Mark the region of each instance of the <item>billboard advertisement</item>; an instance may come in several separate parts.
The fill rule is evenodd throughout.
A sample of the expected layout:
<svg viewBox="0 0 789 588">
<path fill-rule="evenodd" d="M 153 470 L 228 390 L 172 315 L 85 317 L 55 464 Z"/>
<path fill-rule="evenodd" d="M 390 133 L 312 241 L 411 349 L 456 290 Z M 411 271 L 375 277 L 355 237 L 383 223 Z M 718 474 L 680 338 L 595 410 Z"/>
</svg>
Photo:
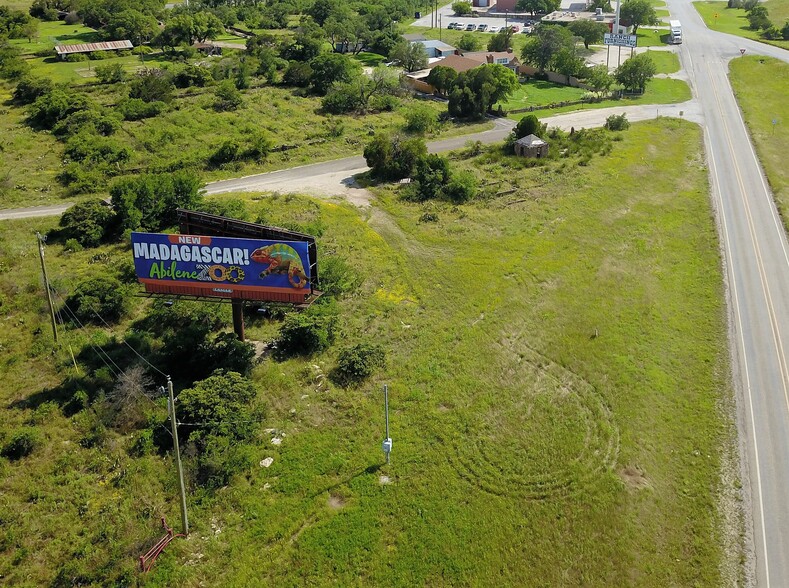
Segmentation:
<svg viewBox="0 0 789 588">
<path fill-rule="evenodd" d="M 171 235 L 133 232 L 132 245 L 136 275 L 148 292 L 238 299 L 290 301 L 302 300 L 311 293 L 308 242 L 284 241 L 175 234 Z"/>
</svg>

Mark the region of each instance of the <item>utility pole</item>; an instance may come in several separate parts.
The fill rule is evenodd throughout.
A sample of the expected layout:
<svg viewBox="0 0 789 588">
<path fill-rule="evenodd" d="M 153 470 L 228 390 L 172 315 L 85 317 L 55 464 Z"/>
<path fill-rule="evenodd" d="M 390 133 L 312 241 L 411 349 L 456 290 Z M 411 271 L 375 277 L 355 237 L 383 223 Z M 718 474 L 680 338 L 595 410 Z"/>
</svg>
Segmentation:
<svg viewBox="0 0 789 588">
<path fill-rule="evenodd" d="M 388 399 L 388 386 L 384 385 L 385 418 L 385 440 L 383 441 L 382 448 L 385 454 L 386 464 L 390 464 L 390 455 L 392 448 L 392 440 L 389 433 L 389 422 Z"/>
<path fill-rule="evenodd" d="M 186 506 L 186 497 L 184 480 L 180 454 L 176 417 L 175 408 L 175 404 L 172 381 L 168 375 L 167 379 L 168 401 L 169 414 L 171 422 L 171 426 L 174 443 L 175 459 L 178 472 L 180 488 L 180 505 L 183 533 L 187 537 L 189 532 L 188 525 L 188 520 Z"/>
<path fill-rule="evenodd" d="M 59 341 L 54 310 L 48 278 L 44 258 L 44 251 L 43 244 L 45 239 L 39 232 L 35 232 L 38 240 L 38 245 L 41 265 L 47 297 L 55 344 L 57 344 Z"/>
</svg>

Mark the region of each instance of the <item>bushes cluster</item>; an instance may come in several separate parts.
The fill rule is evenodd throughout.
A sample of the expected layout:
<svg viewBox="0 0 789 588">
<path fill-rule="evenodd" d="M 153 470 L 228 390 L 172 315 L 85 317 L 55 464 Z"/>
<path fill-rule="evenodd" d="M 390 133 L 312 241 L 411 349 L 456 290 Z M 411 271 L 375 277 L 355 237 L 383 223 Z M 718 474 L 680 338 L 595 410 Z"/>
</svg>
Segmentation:
<svg viewBox="0 0 789 588">
<path fill-rule="evenodd" d="M 276 349 L 278 357 L 309 355 L 323 351 L 329 347 L 335 340 L 338 328 L 338 317 L 331 308 L 324 306 L 314 306 L 303 312 L 289 314 L 280 329 Z"/>
<path fill-rule="evenodd" d="M 70 297 L 65 301 L 70 311 L 67 316 L 73 315 L 80 323 L 104 324 L 102 320 L 109 322 L 116 322 L 125 315 L 129 305 L 128 290 L 116 278 L 105 276 L 101 276 L 87 279 L 79 283 Z"/>
<path fill-rule="evenodd" d="M 0 452 L 1 455 L 11 460 L 18 460 L 31 454 L 40 444 L 40 436 L 36 430 L 28 427 L 17 430 L 5 444 Z"/>
<path fill-rule="evenodd" d="M 605 121 L 604 128 L 613 131 L 619 131 L 626 130 L 631 126 L 624 112 L 623 114 L 619 115 L 612 115 L 606 118 L 606 123 Z"/>
<path fill-rule="evenodd" d="M 225 167 L 231 164 L 237 164 L 244 161 L 261 161 L 268 155 L 272 148 L 273 144 L 269 136 L 263 132 L 251 135 L 244 146 L 236 140 L 231 139 L 223 142 L 212 154 L 209 158 L 208 165 L 213 168 Z"/>
<path fill-rule="evenodd" d="M 127 98 L 119 102 L 116 106 L 116 111 L 122 116 L 124 120 L 131 121 L 135 121 L 156 116 L 165 110 L 167 106 L 164 102 L 160 101 L 146 102 L 138 98 Z"/>
<path fill-rule="evenodd" d="M 60 219 L 59 224 L 66 239 L 74 239 L 82 247 L 95 247 L 101 243 L 111 230 L 115 220 L 115 214 L 102 199 L 92 199 L 77 204 L 64 212 Z"/>
<path fill-rule="evenodd" d="M 386 352 L 380 344 L 360 343 L 354 346 L 342 348 L 338 356 L 337 365 L 332 375 L 332 379 L 342 385 L 356 384 L 369 377 L 376 369 L 384 366 L 386 362 Z"/>
<path fill-rule="evenodd" d="M 171 173 L 155 174 L 143 174 L 118 180 L 110 189 L 111 201 L 122 229 L 160 231 L 176 223 L 176 209 L 180 207 L 191 208 L 197 205 L 201 199 L 200 190 L 202 183 L 194 172 L 183 170 Z"/>
</svg>

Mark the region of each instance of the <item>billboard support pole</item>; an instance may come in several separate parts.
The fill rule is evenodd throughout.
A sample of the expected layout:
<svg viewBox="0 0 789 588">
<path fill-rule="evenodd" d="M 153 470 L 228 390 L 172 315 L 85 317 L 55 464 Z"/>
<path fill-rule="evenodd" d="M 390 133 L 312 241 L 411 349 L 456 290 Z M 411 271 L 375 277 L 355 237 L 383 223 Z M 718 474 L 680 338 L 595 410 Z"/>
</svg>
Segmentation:
<svg viewBox="0 0 789 588">
<path fill-rule="evenodd" d="M 240 341 L 245 341 L 245 335 L 243 311 L 243 302 L 238 299 L 232 299 L 232 311 L 234 331 Z"/>
</svg>

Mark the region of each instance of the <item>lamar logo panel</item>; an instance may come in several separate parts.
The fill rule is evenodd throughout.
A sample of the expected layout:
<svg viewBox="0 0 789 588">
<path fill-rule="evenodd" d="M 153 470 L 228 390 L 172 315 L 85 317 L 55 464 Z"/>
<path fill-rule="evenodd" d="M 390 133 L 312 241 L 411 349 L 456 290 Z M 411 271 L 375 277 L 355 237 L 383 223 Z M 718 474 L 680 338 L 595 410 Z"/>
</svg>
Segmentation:
<svg viewBox="0 0 789 588">
<path fill-rule="evenodd" d="M 251 300 L 302 303 L 312 294 L 309 243 L 300 241 L 283 241 L 194 235 L 142 233 L 134 232 L 131 237 L 136 275 L 148 293 L 152 293 Z"/>
</svg>

